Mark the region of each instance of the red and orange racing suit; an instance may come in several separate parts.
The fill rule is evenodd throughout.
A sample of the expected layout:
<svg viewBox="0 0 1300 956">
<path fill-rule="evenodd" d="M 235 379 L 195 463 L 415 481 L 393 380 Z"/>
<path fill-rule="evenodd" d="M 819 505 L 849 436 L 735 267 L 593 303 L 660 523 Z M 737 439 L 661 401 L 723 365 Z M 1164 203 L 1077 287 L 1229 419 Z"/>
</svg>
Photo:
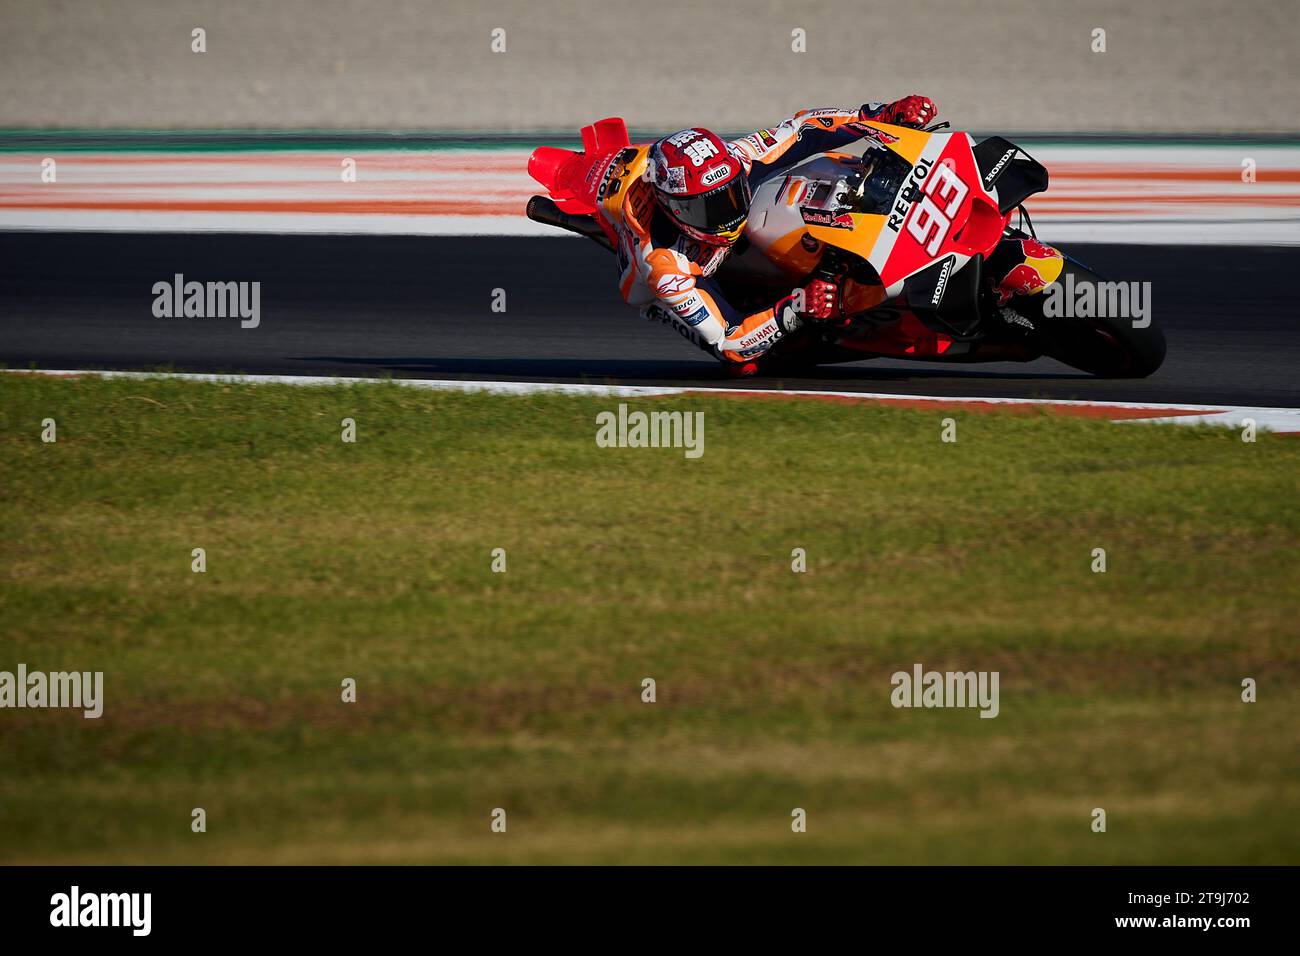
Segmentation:
<svg viewBox="0 0 1300 956">
<path fill-rule="evenodd" d="M 705 244 L 681 233 L 664 214 L 657 214 L 652 185 L 644 176 L 649 146 L 640 146 L 612 166 L 598 193 L 598 214 L 615 234 L 621 297 L 647 317 L 668 324 L 698 346 L 723 361 L 741 363 L 755 360 L 804 323 L 790 295 L 753 314 L 743 315 L 729 303 L 713 277 L 730 252 L 730 247 Z M 870 104 L 861 108 L 804 109 L 775 127 L 756 131 L 728 143 L 728 150 L 741 161 L 752 187 L 776 172 L 794 165 L 819 152 L 839 148 L 869 132 L 859 121 L 881 112 L 882 104 Z"/>
</svg>

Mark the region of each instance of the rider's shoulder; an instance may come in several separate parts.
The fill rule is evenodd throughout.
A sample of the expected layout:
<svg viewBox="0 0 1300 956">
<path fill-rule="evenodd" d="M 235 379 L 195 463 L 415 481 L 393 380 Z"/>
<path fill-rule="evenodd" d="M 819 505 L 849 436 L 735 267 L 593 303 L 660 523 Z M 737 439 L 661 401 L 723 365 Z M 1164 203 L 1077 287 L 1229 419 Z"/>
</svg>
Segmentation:
<svg viewBox="0 0 1300 956">
<path fill-rule="evenodd" d="M 649 243 L 644 255 L 644 260 L 651 268 L 652 272 L 673 272 L 685 274 L 691 274 L 698 273 L 698 267 L 690 259 L 674 248 L 656 245 Z"/>
<path fill-rule="evenodd" d="M 648 181 L 636 176 L 629 176 L 625 185 L 614 195 L 605 197 L 605 204 L 608 211 L 616 216 L 638 239 L 649 240 L 653 224 L 654 202 L 653 190 Z"/>
<path fill-rule="evenodd" d="M 644 254 L 644 260 L 647 267 L 644 274 L 646 284 L 659 296 L 666 297 L 689 291 L 695 284 L 695 279 L 700 273 L 699 267 L 675 249 L 663 247 L 651 247 Z"/>
</svg>

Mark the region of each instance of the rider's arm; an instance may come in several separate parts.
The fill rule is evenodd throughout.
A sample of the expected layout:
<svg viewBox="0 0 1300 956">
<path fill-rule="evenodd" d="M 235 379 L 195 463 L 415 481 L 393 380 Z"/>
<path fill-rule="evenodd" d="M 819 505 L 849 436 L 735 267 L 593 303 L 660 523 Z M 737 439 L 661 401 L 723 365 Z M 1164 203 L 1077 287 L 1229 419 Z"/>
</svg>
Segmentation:
<svg viewBox="0 0 1300 956">
<path fill-rule="evenodd" d="M 858 108 L 803 109 L 773 128 L 759 130 L 733 141 L 731 145 L 738 151 L 747 168 L 753 163 L 760 163 L 771 169 L 787 168 L 818 152 L 839 148 L 863 135 L 863 129 L 851 127 L 865 117 Z"/>
<path fill-rule="evenodd" d="M 651 317 L 672 325 L 689 340 L 724 362 L 746 362 L 760 357 L 780 340 L 803 324 L 803 320 L 794 307 L 794 296 L 786 296 L 768 308 L 743 316 L 727 301 L 718 284 L 712 280 L 669 269 L 655 269 L 646 279 L 656 298 L 646 311 Z"/>
<path fill-rule="evenodd" d="M 800 111 L 774 128 L 757 131 L 732 142 L 731 146 L 742 159 L 749 174 L 754 163 L 762 164 L 768 171 L 788 168 L 816 153 L 839 148 L 869 132 L 869 128 L 860 125 L 861 120 L 874 120 L 890 124 L 904 125 L 921 128 L 931 121 L 937 113 L 937 107 L 929 98 L 913 94 L 891 103 L 868 103 L 857 109 L 808 109 Z"/>
</svg>

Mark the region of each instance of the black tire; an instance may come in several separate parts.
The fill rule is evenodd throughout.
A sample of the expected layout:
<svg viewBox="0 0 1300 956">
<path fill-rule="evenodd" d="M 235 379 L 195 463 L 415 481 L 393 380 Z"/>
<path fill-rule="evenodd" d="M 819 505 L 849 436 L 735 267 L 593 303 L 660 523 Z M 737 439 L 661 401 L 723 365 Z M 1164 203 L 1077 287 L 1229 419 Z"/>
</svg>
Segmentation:
<svg viewBox="0 0 1300 956">
<path fill-rule="evenodd" d="M 1130 319 L 1119 317 L 1102 317 L 1079 318 L 1045 316 L 1043 310 L 1047 297 L 1045 293 L 1016 297 L 1011 304 L 1035 325 L 1032 342 L 1043 354 L 1093 375 L 1110 378 L 1142 378 L 1152 375 L 1162 364 L 1166 354 L 1166 341 L 1163 333 L 1153 320 L 1144 328 L 1135 328 Z M 1075 285 L 1105 281 L 1090 270 L 1067 257 L 1058 282 L 1064 284 L 1068 274 L 1073 274 Z"/>
</svg>

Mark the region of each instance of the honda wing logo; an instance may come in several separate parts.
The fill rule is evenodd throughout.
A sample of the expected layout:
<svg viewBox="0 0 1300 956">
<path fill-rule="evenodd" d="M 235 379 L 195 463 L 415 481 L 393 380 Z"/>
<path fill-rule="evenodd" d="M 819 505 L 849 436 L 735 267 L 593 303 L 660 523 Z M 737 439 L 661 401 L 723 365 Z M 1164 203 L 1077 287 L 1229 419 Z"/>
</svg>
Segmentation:
<svg viewBox="0 0 1300 956">
<path fill-rule="evenodd" d="M 955 259 L 951 254 L 945 259 L 936 284 L 935 290 L 930 301 L 931 308 L 938 308 L 944 294 L 947 282 L 953 267 Z"/>
<path fill-rule="evenodd" d="M 1005 152 L 1000 159 L 984 177 L 983 183 L 986 190 L 992 187 L 994 183 L 1003 170 L 1005 166 L 1015 155 L 1019 150 L 1013 147 Z"/>
</svg>

